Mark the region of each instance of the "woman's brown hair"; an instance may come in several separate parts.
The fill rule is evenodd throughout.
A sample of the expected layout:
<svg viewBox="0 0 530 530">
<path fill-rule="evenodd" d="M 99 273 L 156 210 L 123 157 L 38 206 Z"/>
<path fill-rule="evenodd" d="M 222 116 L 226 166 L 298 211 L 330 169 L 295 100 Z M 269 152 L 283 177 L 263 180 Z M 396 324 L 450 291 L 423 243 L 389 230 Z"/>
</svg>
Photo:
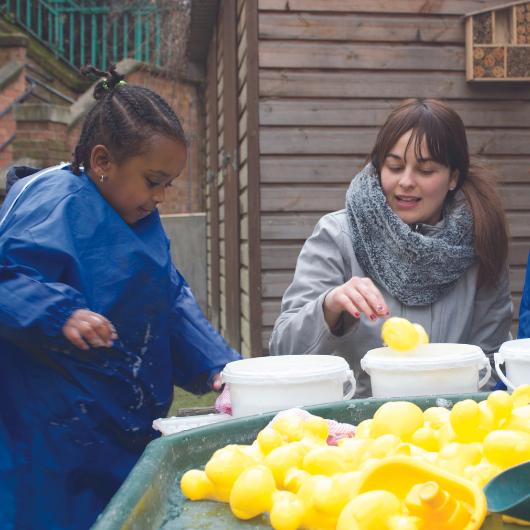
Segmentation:
<svg viewBox="0 0 530 530">
<path fill-rule="evenodd" d="M 370 156 L 371 162 L 380 174 L 385 158 L 404 133 L 413 130 L 409 143 L 414 142 L 414 151 L 417 157 L 421 158 L 421 145 L 424 139 L 429 150 L 430 158 L 448 167 L 451 171 L 458 170 L 458 181 L 455 190 L 448 193 L 447 201 L 451 199 L 456 190 L 461 189 L 465 195 L 473 213 L 474 225 L 474 245 L 479 262 L 478 285 L 494 285 L 500 277 L 506 265 L 508 250 L 508 232 L 506 218 L 494 178 L 485 167 L 470 159 L 465 129 L 463 122 L 459 115 L 442 101 L 434 99 L 408 99 L 392 111 L 378 134 L 375 145 Z"/>
</svg>

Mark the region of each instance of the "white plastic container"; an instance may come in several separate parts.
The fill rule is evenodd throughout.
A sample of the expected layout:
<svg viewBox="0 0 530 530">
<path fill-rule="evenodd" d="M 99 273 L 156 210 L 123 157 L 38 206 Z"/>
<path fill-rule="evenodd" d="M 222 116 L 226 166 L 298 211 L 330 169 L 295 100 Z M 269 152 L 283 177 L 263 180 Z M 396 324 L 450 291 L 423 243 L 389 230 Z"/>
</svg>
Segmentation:
<svg viewBox="0 0 530 530">
<path fill-rule="evenodd" d="M 361 360 L 361 368 L 370 375 L 373 397 L 394 397 L 470 393 L 475 392 L 490 379 L 491 369 L 488 359 L 480 347 L 466 344 L 446 343 L 430 343 L 419 347 L 409 352 L 401 353 L 386 347 L 369 350 Z M 479 381 L 479 372 L 485 368 L 486 373 Z"/>
<path fill-rule="evenodd" d="M 524 384 L 530 384 L 530 338 L 506 341 L 502 344 L 498 352 L 494 353 L 495 368 L 500 378 L 506 385 L 508 389 L 512 390 L 519 385 Z M 504 375 L 500 366 L 505 362 L 506 375 Z"/>
<path fill-rule="evenodd" d="M 347 362 L 341 357 L 325 355 L 287 355 L 250 358 L 232 362 L 226 365 L 221 375 L 223 382 L 229 385 L 233 417 L 245 416 L 295 407 L 312 405 L 352 398 L 355 391 L 355 380 Z M 345 393 L 345 386 L 349 387 Z"/>
</svg>

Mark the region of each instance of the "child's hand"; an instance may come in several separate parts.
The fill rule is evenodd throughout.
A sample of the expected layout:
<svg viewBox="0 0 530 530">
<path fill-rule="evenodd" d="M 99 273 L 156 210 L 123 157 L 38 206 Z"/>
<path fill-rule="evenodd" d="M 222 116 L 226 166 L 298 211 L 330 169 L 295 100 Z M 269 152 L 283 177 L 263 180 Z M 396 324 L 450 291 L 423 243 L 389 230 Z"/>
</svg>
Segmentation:
<svg viewBox="0 0 530 530">
<path fill-rule="evenodd" d="M 62 329 L 64 335 L 72 344 L 81 349 L 87 350 L 91 347 L 108 347 L 112 346 L 114 340 L 118 338 L 114 327 L 108 319 L 101 315 L 86 309 L 79 309 L 72 314 Z"/>
<path fill-rule="evenodd" d="M 219 373 L 216 373 L 212 378 L 211 384 L 212 390 L 217 391 L 217 392 L 221 391 L 222 385 L 221 377 Z"/>
<path fill-rule="evenodd" d="M 352 277 L 349 281 L 335 288 L 328 293 L 324 300 L 323 306 L 325 319 L 329 327 L 333 329 L 335 327 L 342 312 L 348 312 L 355 318 L 360 318 L 361 312 L 365 314 L 367 318 L 373 321 L 379 317 L 388 315 L 389 311 L 385 301 L 381 293 L 373 283 L 371 279 L 364 277 Z"/>
</svg>

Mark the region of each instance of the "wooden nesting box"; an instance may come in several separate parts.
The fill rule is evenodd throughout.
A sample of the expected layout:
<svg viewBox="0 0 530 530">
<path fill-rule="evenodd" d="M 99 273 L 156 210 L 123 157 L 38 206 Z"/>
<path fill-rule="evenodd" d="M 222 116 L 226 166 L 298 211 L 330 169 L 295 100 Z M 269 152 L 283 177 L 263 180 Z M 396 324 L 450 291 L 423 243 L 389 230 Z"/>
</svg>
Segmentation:
<svg viewBox="0 0 530 530">
<path fill-rule="evenodd" d="M 480 82 L 491 81 L 530 81 L 530 1 L 526 0 L 502 5 L 498 7 L 474 12 L 466 15 L 466 70 L 467 80 Z"/>
</svg>

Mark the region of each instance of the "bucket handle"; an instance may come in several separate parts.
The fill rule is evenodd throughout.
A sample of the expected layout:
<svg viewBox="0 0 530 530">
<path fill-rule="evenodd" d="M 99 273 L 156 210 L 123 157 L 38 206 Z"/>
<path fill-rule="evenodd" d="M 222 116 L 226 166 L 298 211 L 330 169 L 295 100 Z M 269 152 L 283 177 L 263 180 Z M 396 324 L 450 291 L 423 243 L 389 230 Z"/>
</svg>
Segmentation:
<svg viewBox="0 0 530 530">
<path fill-rule="evenodd" d="M 356 388 L 356 381 L 352 370 L 348 370 L 347 372 L 347 376 L 344 381 L 344 383 L 349 382 L 350 382 L 351 387 L 349 391 L 344 395 L 343 396 L 343 400 L 348 400 L 352 398 L 355 392 Z"/>
<path fill-rule="evenodd" d="M 491 376 L 491 366 L 488 358 L 485 358 L 483 363 L 483 367 L 481 368 L 485 368 L 486 372 L 484 376 L 479 380 L 478 387 L 480 389 L 487 383 Z"/>
<path fill-rule="evenodd" d="M 494 354 L 495 364 L 495 368 L 498 375 L 502 382 L 506 385 L 508 389 L 513 391 L 515 389 L 515 385 L 508 379 L 502 371 L 500 365 L 504 363 L 504 359 L 500 351 Z"/>
</svg>

